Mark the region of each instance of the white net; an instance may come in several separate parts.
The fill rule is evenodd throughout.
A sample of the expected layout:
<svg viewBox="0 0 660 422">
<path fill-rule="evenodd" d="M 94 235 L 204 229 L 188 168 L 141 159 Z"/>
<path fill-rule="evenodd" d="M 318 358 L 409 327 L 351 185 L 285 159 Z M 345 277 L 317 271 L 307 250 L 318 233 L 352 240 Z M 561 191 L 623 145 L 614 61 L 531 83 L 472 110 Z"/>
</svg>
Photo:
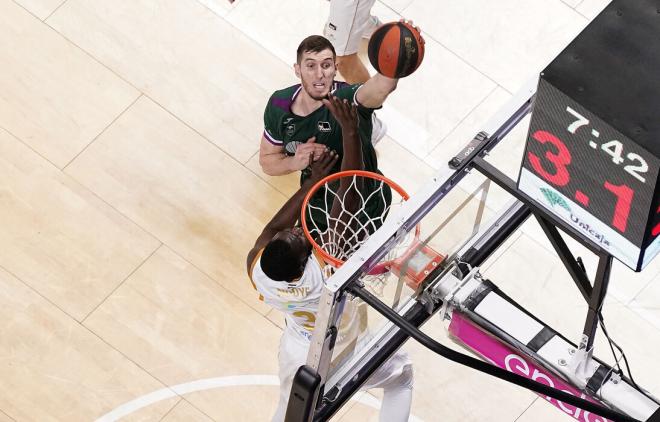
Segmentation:
<svg viewBox="0 0 660 422">
<path fill-rule="evenodd" d="M 386 198 L 385 191 L 387 184 L 382 181 L 375 181 L 376 188 L 372 191 L 367 193 L 358 187 L 358 180 L 361 176 L 353 175 L 346 191 L 341 196 L 336 190 L 339 184 L 326 183 L 319 191 L 323 198 L 322 203 L 308 204 L 308 212 L 313 217 L 308 220 L 308 230 L 322 249 L 331 256 L 342 261 L 347 260 L 364 242 L 373 233 L 382 225 L 391 208 L 391 199 Z M 349 206 L 347 198 L 357 196 L 357 201 Z M 373 215 L 367 209 L 367 205 L 372 203 L 376 205 L 371 207 Z M 338 211 L 330 213 L 334 206 Z M 321 220 L 316 216 L 322 215 Z"/>
<path fill-rule="evenodd" d="M 340 193 L 340 181 L 328 181 L 320 187 L 306 206 L 306 228 L 317 246 L 336 261 L 329 261 L 330 271 L 348 259 L 384 222 L 393 209 L 401 205 L 405 199 L 395 190 L 391 189 L 386 181 L 359 174 L 355 174 L 344 177 L 344 187 Z M 388 269 L 381 265 L 374 269 L 363 282 L 374 294 L 381 295 L 386 281 Z M 389 251 L 386 261 L 394 257 L 401 248 L 397 247 Z"/>
</svg>

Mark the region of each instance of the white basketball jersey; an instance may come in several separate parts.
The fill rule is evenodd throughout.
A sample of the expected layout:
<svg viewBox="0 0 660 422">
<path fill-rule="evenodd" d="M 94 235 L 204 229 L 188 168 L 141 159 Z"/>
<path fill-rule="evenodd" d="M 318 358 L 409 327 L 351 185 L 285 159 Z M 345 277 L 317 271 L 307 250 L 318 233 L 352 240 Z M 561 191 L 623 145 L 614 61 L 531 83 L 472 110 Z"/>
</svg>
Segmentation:
<svg viewBox="0 0 660 422">
<path fill-rule="evenodd" d="M 255 288 L 261 295 L 261 299 L 270 306 L 283 312 L 286 320 L 287 328 L 293 331 L 306 340 L 310 340 L 316 321 L 316 315 L 324 282 L 322 270 L 324 262 L 313 253 L 308 258 L 302 277 L 294 282 L 278 281 L 270 279 L 263 271 L 260 264 L 261 250 L 253 263 L 250 276 Z"/>
</svg>

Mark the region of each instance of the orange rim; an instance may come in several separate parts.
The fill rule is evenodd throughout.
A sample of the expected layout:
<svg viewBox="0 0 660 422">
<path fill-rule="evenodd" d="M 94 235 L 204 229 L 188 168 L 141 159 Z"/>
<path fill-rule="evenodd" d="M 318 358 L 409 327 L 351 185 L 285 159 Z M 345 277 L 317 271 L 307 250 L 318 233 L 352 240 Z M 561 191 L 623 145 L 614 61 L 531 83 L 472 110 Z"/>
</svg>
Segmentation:
<svg viewBox="0 0 660 422">
<path fill-rule="evenodd" d="M 302 227 L 306 237 L 315 249 L 316 249 L 326 262 L 338 268 L 342 265 L 345 261 L 332 256 L 325 251 L 314 239 L 308 229 L 306 217 L 306 210 L 308 203 L 311 198 L 319 189 L 322 186 L 329 182 L 345 177 L 356 176 L 360 176 L 385 182 L 401 196 L 404 201 L 408 200 L 409 196 L 405 190 L 398 184 L 386 177 L 380 174 L 363 170 L 348 170 L 338 172 L 325 177 L 318 182 L 312 187 L 304 198 L 301 210 L 301 217 Z M 383 266 L 382 262 L 379 266 Z"/>
</svg>

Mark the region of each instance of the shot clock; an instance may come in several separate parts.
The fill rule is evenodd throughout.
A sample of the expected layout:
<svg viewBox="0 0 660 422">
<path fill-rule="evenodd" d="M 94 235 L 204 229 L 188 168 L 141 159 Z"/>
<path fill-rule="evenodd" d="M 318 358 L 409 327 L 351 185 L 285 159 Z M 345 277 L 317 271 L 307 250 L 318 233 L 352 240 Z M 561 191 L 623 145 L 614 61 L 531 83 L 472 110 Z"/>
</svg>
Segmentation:
<svg viewBox="0 0 660 422">
<path fill-rule="evenodd" d="M 659 160 L 651 154 L 546 82 L 541 78 L 538 90 L 519 181 L 519 189 L 531 196 L 547 209 L 557 215 L 583 235 L 632 268 L 637 269 L 658 176 Z"/>
<path fill-rule="evenodd" d="M 614 1 L 544 70 L 539 81 L 524 155 L 518 182 L 519 189 L 584 236 L 636 271 L 644 267 L 660 250 L 660 211 L 657 185 L 660 165 L 660 86 L 656 75 L 660 68 L 660 15 L 659 8 L 649 3 Z"/>
</svg>

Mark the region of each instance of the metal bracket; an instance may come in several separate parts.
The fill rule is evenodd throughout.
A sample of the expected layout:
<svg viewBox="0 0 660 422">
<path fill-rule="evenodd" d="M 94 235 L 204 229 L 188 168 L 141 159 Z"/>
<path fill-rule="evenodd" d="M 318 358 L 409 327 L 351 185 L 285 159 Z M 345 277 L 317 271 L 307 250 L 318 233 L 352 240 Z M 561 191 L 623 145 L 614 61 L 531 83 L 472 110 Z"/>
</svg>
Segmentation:
<svg viewBox="0 0 660 422">
<path fill-rule="evenodd" d="M 593 347 L 587 348 L 590 342 L 589 337 L 583 334 L 577 349 L 572 355 L 571 359 L 567 367 L 580 379 L 586 381 L 593 374 L 593 370 L 589 371 L 589 363 L 591 362 L 593 354 Z"/>
<path fill-rule="evenodd" d="M 454 170 L 460 168 L 461 164 L 466 161 L 469 161 L 481 151 L 480 145 L 488 140 L 488 135 L 485 131 L 481 131 L 475 135 L 475 136 L 461 151 L 448 162 L 449 167 Z"/>
<path fill-rule="evenodd" d="M 439 313 L 441 321 L 447 320 L 447 314 L 449 311 L 459 304 L 454 302 L 454 299 L 457 293 L 467 284 L 474 279 L 478 281 L 481 277 L 479 271 L 479 267 L 473 267 L 463 278 L 457 278 L 455 272 L 451 273 L 453 277 L 449 278 L 457 281 L 451 288 L 447 290 L 447 293 L 442 296 L 442 304 Z M 434 293 L 441 296 L 444 283 L 435 287 Z"/>
</svg>

